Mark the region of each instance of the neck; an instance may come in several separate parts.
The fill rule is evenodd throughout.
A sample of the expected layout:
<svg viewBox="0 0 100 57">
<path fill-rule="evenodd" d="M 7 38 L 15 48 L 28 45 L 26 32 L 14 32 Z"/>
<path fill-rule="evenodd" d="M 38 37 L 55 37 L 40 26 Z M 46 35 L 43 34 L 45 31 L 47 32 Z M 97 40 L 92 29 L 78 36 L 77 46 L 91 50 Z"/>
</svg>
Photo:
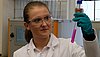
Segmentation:
<svg viewBox="0 0 100 57">
<path fill-rule="evenodd" d="M 50 38 L 48 37 L 44 38 L 33 38 L 33 42 L 37 49 L 38 48 L 40 50 L 42 50 L 48 43 Z"/>
</svg>

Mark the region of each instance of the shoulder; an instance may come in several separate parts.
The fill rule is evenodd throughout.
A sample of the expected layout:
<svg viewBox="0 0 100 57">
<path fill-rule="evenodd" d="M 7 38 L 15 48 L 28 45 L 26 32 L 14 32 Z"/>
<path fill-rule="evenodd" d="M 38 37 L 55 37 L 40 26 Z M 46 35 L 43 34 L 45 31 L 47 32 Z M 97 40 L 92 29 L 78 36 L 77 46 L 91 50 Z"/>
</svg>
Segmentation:
<svg viewBox="0 0 100 57">
<path fill-rule="evenodd" d="M 71 47 L 71 45 L 70 38 L 67 39 L 63 38 L 58 38 L 59 44 L 59 46 L 63 47 L 61 48 L 65 48 L 68 47 L 66 48 Z"/>
<path fill-rule="evenodd" d="M 15 51 L 13 55 L 16 56 L 16 55 L 25 54 L 27 53 L 28 44 L 26 44 L 26 45 L 22 47 Z"/>
<path fill-rule="evenodd" d="M 66 38 L 68 39 L 62 38 L 57 39 L 59 40 L 60 47 L 61 46 L 65 46 L 63 47 L 71 48 L 80 47 L 76 42 L 72 43 L 71 42 L 71 38 Z"/>
<path fill-rule="evenodd" d="M 70 45 L 70 38 L 67 39 L 63 38 L 58 38 L 59 42 L 62 43 L 66 43 L 64 44 L 69 43 Z"/>
<path fill-rule="evenodd" d="M 67 39 L 59 38 L 59 44 L 61 49 L 65 51 L 66 50 L 70 50 L 69 51 L 75 53 L 83 52 L 84 54 L 84 50 L 83 47 L 82 47 L 75 42 L 73 43 L 71 43 L 71 39 L 69 38 Z M 66 51 L 66 52 L 67 52 L 67 51 Z"/>
</svg>

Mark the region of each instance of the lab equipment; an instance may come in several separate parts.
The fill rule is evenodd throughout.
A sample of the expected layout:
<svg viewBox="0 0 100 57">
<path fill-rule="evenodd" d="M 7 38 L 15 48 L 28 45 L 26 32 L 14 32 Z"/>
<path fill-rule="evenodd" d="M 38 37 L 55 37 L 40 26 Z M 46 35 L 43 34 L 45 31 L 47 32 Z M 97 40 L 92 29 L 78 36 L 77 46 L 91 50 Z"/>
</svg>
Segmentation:
<svg viewBox="0 0 100 57">
<path fill-rule="evenodd" d="M 77 0 L 77 8 L 75 8 L 75 12 L 83 12 L 83 9 L 81 8 L 80 7 L 82 3 L 82 0 Z M 76 22 L 75 22 L 73 31 L 72 35 L 71 42 L 74 43 L 76 33 L 77 27 L 76 29 L 77 25 L 76 27 Z"/>
<path fill-rule="evenodd" d="M 76 22 L 75 22 L 73 31 L 72 36 L 71 42 L 74 43 L 74 41 L 76 33 L 76 28 L 77 30 L 76 26 Z"/>
<path fill-rule="evenodd" d="M 94 40 L 95 36 L 94 29 L 92 28 L 92 24 L 90 18 L 84 13 L 83 13 L 77 12 L 79 13 L 75 13 L 74 16 L 78 18 L 73 18 L 73 21 L 77 22 L 77 26 L 80 27 L 81 27 L 82 32 L 84 39 L 89 41 L 90 40 Z"/>
</svg>

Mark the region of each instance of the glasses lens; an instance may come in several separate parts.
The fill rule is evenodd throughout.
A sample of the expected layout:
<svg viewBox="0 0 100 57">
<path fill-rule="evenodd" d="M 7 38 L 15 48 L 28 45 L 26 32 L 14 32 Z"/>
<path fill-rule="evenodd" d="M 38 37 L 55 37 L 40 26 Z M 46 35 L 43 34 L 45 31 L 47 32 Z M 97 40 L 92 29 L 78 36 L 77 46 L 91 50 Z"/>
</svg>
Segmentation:
<svg viewBox="0 0 100 57">
<path fill-rule="evenodd" d="M 51 16 L 49 15 L 47 16 L 45 16 L 44 19 L 43 19 L 39 17 L 35 18 L 28 22 L 37 23 L 35 24 L 42 23 L 43 21 L 47 22 L 50 22 Z"/>
<path fill-rule="evenodd" d="M 44 16 L 44 21 L 48 22 L 49 20 L 50 22 L 51 16 L 46 16 L 45 18 Z"/>
<path fill-rule="evenodd" d="M 40 18 L 36 18 L 32 20 L 32 22 L 37 23 L 41 22 L 42 19 Z"/>
</svg>

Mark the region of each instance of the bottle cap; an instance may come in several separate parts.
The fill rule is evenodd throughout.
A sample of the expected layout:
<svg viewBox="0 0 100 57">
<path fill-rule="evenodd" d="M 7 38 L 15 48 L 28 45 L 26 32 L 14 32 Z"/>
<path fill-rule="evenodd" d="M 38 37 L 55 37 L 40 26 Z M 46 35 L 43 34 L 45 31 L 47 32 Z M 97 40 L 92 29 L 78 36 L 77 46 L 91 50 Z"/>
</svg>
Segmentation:
<svg viewBox="0 0 100 57">
<path fill-rule="evenodd" d="M 77 4 L 82 4 L 82 0 L 77 0 Z"/>
</svg>

